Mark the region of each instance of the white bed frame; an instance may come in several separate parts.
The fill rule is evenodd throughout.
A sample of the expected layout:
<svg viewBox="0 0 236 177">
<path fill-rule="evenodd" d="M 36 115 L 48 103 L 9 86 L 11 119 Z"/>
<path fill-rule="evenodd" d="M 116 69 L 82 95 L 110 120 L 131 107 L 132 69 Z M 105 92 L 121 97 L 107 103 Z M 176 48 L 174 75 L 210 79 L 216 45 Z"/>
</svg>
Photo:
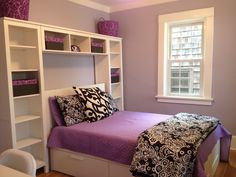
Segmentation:
<svg viewBox="0 0 236 177">
<path fill-rule="evenodd" d="M 64 149 L 52 148 L 50 151 L 50 169 L 77 177 L 133 177 L 129 171 L 129 166 L 118 163 L 112 161 L 97 157 Z M 46 91 L 45 98 L 45 103 L 46 107 L 45 108 L 47 116 L 46 121 L 47 136 L 50 132 L 53 126 L 53 122 L 51 116 L 48 103 L 48 97 L 58 95 L 70 95 L 75 93 L 71 87 L 69 88 L 65 88 L 53 90 Z M 204 165 L 206 173 L 208 177 L 213 177 L 215 173 L 217 167 L 219 163 L 220 143 L 219 140 L 214 147 L 211 153 L 208 157 L 208 159 Z M 95 85 L 81 86 L 84 87 L 92 87 L 96 86 L 105 91 L 105 84 L 97 84 Z"/>
</svg>

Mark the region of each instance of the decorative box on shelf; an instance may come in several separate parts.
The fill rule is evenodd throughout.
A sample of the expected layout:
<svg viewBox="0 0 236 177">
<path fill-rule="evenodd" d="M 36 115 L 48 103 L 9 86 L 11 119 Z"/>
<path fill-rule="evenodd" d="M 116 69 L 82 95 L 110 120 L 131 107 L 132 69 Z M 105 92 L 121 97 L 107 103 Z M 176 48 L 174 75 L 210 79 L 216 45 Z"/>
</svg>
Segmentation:
<svg viewBox="0 0 236 177">
<path fill-rule="evenodd" d="M 64 50 L 64 38 L 61 37 L 47 36 L 45 38 L 45 43 L 46 49 L 53 50 Z"/>
<path fill-rule="evenodd" d="M 120 82 L 120 69 L 118 68 L 112 68 L 111 71 L 111 83 L 115 83 Z"/>
<path fill-rule="evenodd" d="M 103 53 L 106 51 L 104 50 L 105 44 L 104 46 L 105 41 L 104 40 L 96 39 L 92 39 L 91 44 L 91 52 L 96 53 Z"/>
<path fill-rule="evenodd" d="M 15 80 L 11 81 L 13 82 L 13 96 L 19 96 L 35 94 L 39 93 L 39 89 L 38 80 L 36 79 L 25 79 L 23 80 Z"/>
</svg>

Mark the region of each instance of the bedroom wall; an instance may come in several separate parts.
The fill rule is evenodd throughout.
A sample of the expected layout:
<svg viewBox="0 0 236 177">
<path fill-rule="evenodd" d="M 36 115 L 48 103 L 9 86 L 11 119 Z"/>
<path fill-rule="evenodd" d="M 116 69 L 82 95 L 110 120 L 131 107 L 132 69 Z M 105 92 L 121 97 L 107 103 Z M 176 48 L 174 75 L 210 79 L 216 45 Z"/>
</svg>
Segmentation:
<svg viewBox="0 0 236 177">
<path fill-rule="evenodd" d="M 236 54 L 235 50 L 236 42 L 236 23 L 235 19 L 236 15 L 236 0 L 180 0 L 180 1 L 128 10 L 111 13 L 111 19 L 119 21 L 119 34 L 123 39 L 124 86 L 125 104 L 126 110 L 162 113 L 167 114 L 174 114 L 178 112 L 190 112 L 211 115 L 218 117 L 229 131 L 235 135 L 236 135 L 236 94 L 235 90 L 236 86 L 236 68 Z M 178 104 L 158 103 L 155 98 L 157 85 L 157 68 L 158 44 L 158 15 L 163 14 L 187 10 L 191 10 L 201 8 L 205 8 L 209 7 L 215 7 L 214 43 L 213 64 L 213 94 L 214 102 L 212 106 L 205 106 Z"/>
<path fill-rule="evenodd" d="M 29 20 L 47 24 L 65 27 L 77 29 L 85 31 L 94 32 L 96 32 L 96 22 L 100 19 L 98 18 L 102 17 L 106 19 L 109 19 L 110 15 L 110 14 L 90 8 L 71 2 L 67 0 L 30 0 Z"/>
<path fill-rule="evenodd" d="M 66 0 L 30 0 L 29 20 L 46 24 L 53 25 L 87 31 L 92 32 L 96 32 L 96 24 L 99 18 L 102 17 L 109 20 L 110 15 L 107 13 L 83 6 L 74 3 Z M 90 84 L 94 82 L 93 59 L 92 57 L 84 56 L 78 56 L 80 57 L 72 56 L 54 55 L 48 54 L 44 54 L 44 71 L 45 85 L 46 89 L 53 89 L 63 87 L 69 87 L 72 85 L 86 85 Z"/>
</svg>

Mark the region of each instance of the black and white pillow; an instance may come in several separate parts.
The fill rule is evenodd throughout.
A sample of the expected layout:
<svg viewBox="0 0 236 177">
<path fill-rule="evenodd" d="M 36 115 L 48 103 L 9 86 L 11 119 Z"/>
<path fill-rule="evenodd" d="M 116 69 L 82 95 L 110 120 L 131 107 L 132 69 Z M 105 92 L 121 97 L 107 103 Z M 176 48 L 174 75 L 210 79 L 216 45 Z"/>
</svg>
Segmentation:
<svg viewBox="0 0 236 177">
<path fill-rule="evenodd" d="M 112 94 L 110 94 L 107 92 L 106 92 L 99 90 L 102 92 L 100 93 L 102 97 L 106 97 L 104 98 L 108 100 L 107 101 L 111 104 L 112 110 L 113 113 L 119 111 L 119 109 L 115 101 L 111 95 Z"/>
<path fill-rule="evenodd" d="M 80 99 L 80 100 L 84 105 L 85 108 L 84 109 L 85 120 L 89 122 L 94 122 L 102 119 L 109 116 L 113 113 L 113 109 L 111 103 L 110 105 L 109 98 L 105 95 L 101 94 L 102 92 L 98 87 L 88 88 L 79 88 L 73 87 L 75 91 L 78 95 Z"/>
<path fill-rule="evenodd" d="M 67 96 L 56 96 L 56 99 L 62 113 L 64 117 L 64 120 L 66 124 L 66 126 L 69 126 L 83 122 L 85 118 L 84 113 L 83 115 L 84 106 L 80 101 L 77 95 L 71 95 Z"/>
</svg>

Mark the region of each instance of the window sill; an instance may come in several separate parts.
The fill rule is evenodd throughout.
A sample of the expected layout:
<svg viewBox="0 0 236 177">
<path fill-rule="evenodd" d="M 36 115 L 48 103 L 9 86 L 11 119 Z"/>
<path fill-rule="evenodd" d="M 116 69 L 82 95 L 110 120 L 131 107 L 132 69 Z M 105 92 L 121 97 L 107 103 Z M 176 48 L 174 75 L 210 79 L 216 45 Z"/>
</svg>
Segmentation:
<svg viewBox="0 0 236 177">
<path fill-rule="evenodd" d="M 159 95 L 155 96 L 158 102 L 171 103 L 185 104 L 200 105 L 212 105 L 213 101 L 213 98 L 209 98 L 197 97 L 199 98 L 193 97 L 184 97 L 168 96 L 157 96 Z"/>
</svg>

